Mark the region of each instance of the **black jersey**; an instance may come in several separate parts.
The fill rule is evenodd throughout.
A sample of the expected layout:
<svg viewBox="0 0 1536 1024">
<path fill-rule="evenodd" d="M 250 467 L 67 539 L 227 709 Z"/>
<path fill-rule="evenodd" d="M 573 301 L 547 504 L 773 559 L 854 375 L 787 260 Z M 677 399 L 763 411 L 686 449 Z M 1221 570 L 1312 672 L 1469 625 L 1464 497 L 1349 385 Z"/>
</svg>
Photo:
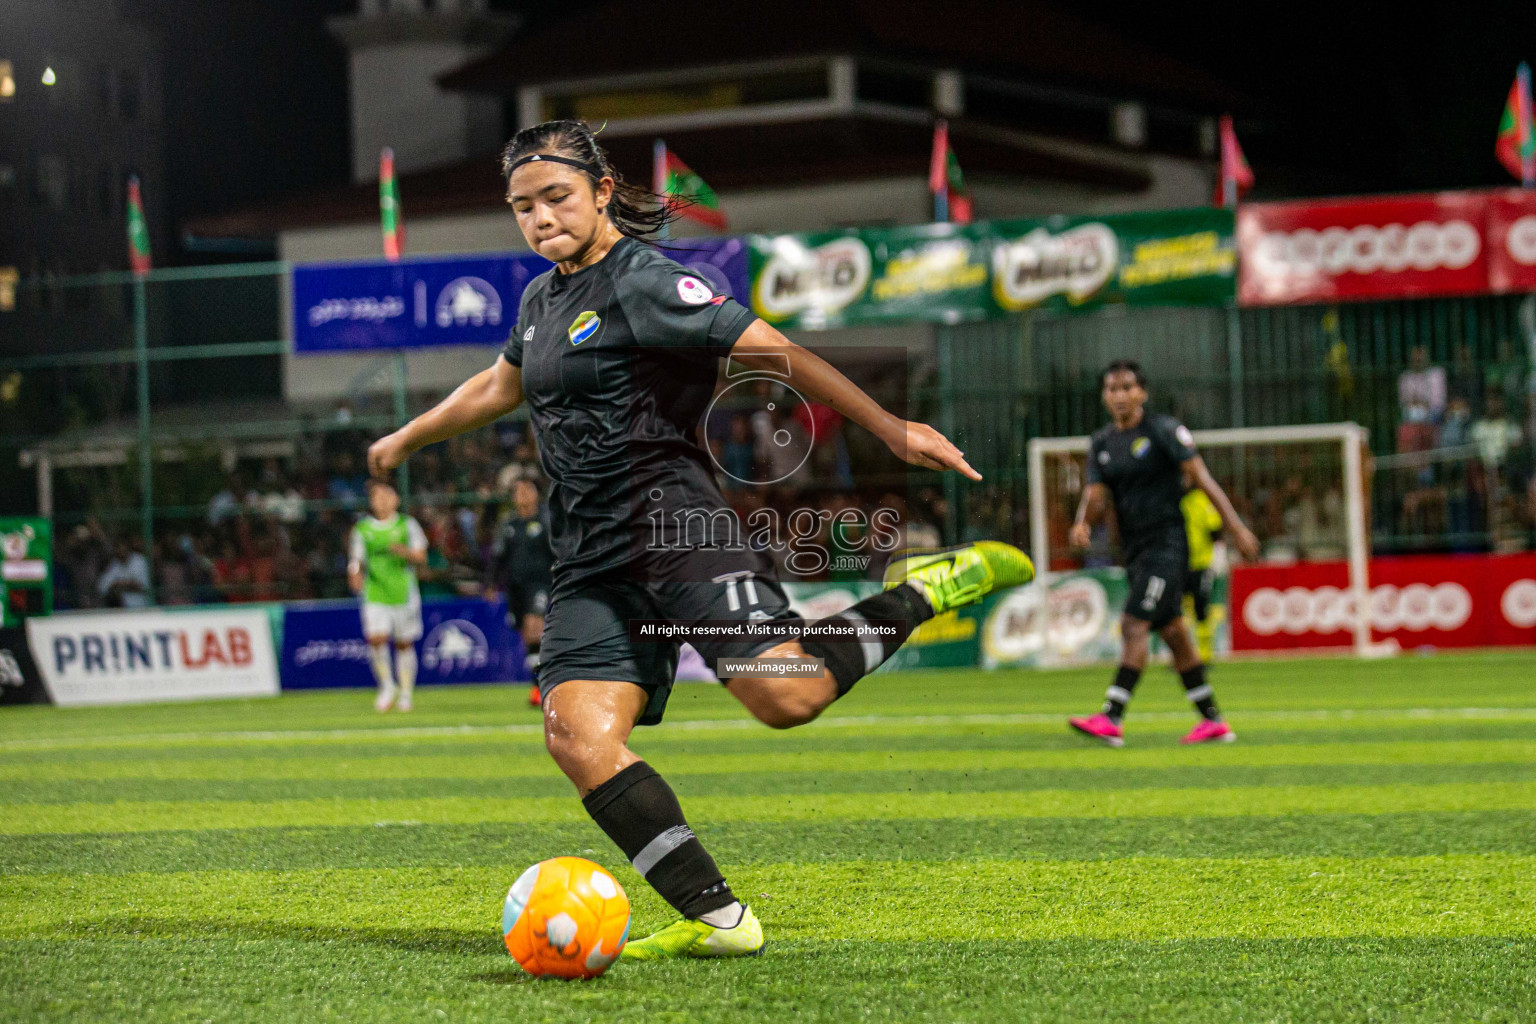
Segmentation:
<svg viewBox="0 0 1536 1024">
<path fill-rule="evenodd" d="M 1188 429 L 1171 417 L 1147 413 L 1132 429 L 1122 431 L 1109 424 L 1092 435 L 1085 478 L 1089 484 L 1103 483 L 1112 493 L 1123 548 L 1129 553 L 1137 552 L 1168 529 L 1185 530 L 1181 504 L 1183 494 L 1181 464 L 1196 455 L 1194 440 Z"/>
<path fill-rule="evenodd" d="M 494 582 L 506 589 L 514 587 L 534 590 L 551 586 L 553 555 L 550 544 L 550 532 L 547 511 L 542 508 L 534 516 L 526 519 L 515 514 L 504 523 L 497 534 L 493 549 Z"/>
<path fill-rule="evenodd" d="M 696 428 L 714 393 L 719 362 L 755 319 L 752 313 L 650 247 L 625 237 L 599 262 L 567 275 L 553 269 L 531 282 L 523 296 L 517 321 L 502 356 L 522 371 L 522 383 L 539 443 L 541 462 L 552 484 L 549 498 L 556 595 L 578 581 L 625 568 L 644 577 L 652 545 L 648 515 L 673 523 L 677 510 L 699 511 L 711 531 L 723 531 L 719 537 L 694 536 L 694 543 L 726 542 L 730 529 L 715 512 L 734 522 L 714 478 L 709 457 L 696 441 Z"/>
</svg>

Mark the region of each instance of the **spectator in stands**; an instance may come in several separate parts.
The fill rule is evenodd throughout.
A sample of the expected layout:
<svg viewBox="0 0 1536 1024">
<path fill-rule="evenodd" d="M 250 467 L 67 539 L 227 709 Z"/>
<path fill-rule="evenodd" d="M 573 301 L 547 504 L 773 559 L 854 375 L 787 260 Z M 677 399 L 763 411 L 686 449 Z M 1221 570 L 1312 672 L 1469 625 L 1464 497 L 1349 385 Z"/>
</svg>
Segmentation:
<svg viewBox="0 0 1536 1024">
<path fill-rule="evenodd" d="M 97 582 L 98 593 L 107 607 L 137 608 L 147 606 L 150 586 L 150 575 L 148 562 L 143 553 L 137 550 L 137 541 L 130 541 L 125 535 L 116 542 L 113 558 Z"/>
<path fill-rule="evenodd" d="M 1484 368 L 1479 366 L 1475 360 L 1471 346 L 1463 342 L 1456 346 L 1450 374 L 1447 410 L 1448 414 L 1450 405 L 1457 397 L 1463 398 L 1469 408 L 1482 408 L 1485 378 Z M 1449 445 L 1442 441 L 1445 446 Z"/>
<path fill-rule="evenodd" d="M 1523 440 L 1522 430 L 1506 415 L 1504 397 L 1500 392 L 1490 392 L 1487 397 L 1485 415 L 1472 425 L 1470 435 L 1490 476 L 1496 476 L 1511 450 Z"/>
<path fill-rule="evenodd" d="M 215 572 L 213 563 L 203 552 L 205 542 L 187 532 L 179 537 L 176 550 L 172 557 L 179 557 L 184 563 L 192 604 L 216 603 L 220 599 L 215 584 Z"/>
<path fill-rule="evenodd" d="M 112 555 L 112 545 L 96 519 L 92 518 L 76 527 L 59 553 L 58 559 L 70 586 L 60 588 L 58 605 L 62 608 L 88 608 L 100 606 L 98 582 L 102 572 Z"/>
<path fill-rule="evenodd" d="M 1529 362 L 1524 353 L 1518 352 L 1512 340 L 1505 336 L 1498 341 L 1494 359 L 1484 367 L 1485 395 L 1489 397 L 1495 394 L 1500 395 L 1508 408 L 1519 409 L 1524 405 L 1524 396 L 1530 390 Z"/>
<path fill-rule="evenodd" d="M 1399 452 L 1425 451 L 1435 446 L 1436 426 L 1444 415 L 1447 398 L 1446 374 L 1443 368 L 1430 365 L 1426 346 L 1416 345 L 1411 349 L 1409 367 L 1399 375 L 1398 392 L 1401 415 L 1397 438 Z"/>
<path fill-rule="evenodd" d="M 224 542 L 221 555 L 214 563 L 216 585 L 223 600 L 229 602 L 238 602 L 250 600 L 252 576 L 249 559 L 242 555 L 236 543 L 231 540 Z"/>
<path fill-rule="evenodd" d="M 343 507 L 350 509 L 362 504 L 365 487 L 365 479 L 357 469 L 351 452 L 341 452 L 335 456 L 332 462 L 332 471 L 328 483 L 327 495 L 331 500 L 343 503 Z"/>
<path fill-rule="evenodd" d="M 239 475 L 231 471 L 226 478 L 225 486 L 210 500 L 207 518 L 209 525 L 215 526 L 238 515 L 247 499 L 247 492 Z"/>
<path fill-rule="evenodd" d="M 495 483 L 497 491 L 502 494 L 511 493 L 516 482 L 521 479 L 530 479 L 537 485 L 542 477 L 542 471 L 538 459 L 537 448 L 530 428 L 515 443 L 510 461 L 498 472 Z"/>
<path fill-rule="evenodd" d="M 191 591 L 185 564 L 177 555 L 173 543 L 164 537 L 156 540 L 154 561 L 156 582 L 155 593 L 157 603 L 161 605 L 186 605 L 192 603 Z"/>
<path fill-rule="evenodd" d="M 1445 368 L 1430 365 L 1430 354 L 1424 345 L 1414 345 L 1409 354 L 1409 367 L 1398 376 L 1398 403 L 1403 419 L 1398 425 L 1398 451 L 1403 454 L 1412 451 L 1427 451 L 1434 447 L 1439 423 L 1445 414 Z M 1419 470 L 1418 484 L 1426 488 L 1433 484 L 1433 470 L 1426 464 Z"/>
<path fill-rule="evenodd" d="M 1448 402 L 1445 416 L 1441 426 L 1439 442 L 1442 448 L 1457 448 L 1471 443 L 1470 432 L 1472 422 L 1471 411 L 1472 406 L 1468 397 L 1453 392 Z"/>
</svg>

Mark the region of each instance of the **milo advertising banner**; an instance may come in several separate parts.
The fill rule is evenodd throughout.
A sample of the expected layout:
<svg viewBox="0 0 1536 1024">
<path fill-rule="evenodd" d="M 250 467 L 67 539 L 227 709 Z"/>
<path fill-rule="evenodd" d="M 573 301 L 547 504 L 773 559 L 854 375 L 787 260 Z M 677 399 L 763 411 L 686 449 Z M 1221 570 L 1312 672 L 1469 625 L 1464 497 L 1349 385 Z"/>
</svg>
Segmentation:
<svg viewBox="0 0 1536 1024">
<path fill-rule="evenodd" d="M 0 517 L 0 627 L 20 625 L 27 617 L 51 614 L 53 605 L 52 548 L 52 525 L 50 519 L 39 517 Z"/>
<path fill-rule="evenodd" d="M 928 320 L 949 323 L 993 317 L 1035 308 L 1076 309 L 1111 303 L 1217 305 L 1232 301 L 1235 289 L 1236 256 L 1233 213 L 1216 208 L 1104 216 L 861 229 L 802 235 L 749 236 L 752 310 L 771 323 L 796 330 Z"/>
<path fill-rule="evenodd" d="M 1128 587 L 1124 570 L 1117 567 L 1054 574 L 1048 583 L 1049 597 L 1041 622 L 1042 589 L 1037 586 L 1019 587 L 983 601 L 978 614 L 982 620 L 978 664 L 987 667 L 1040 667 L 1114 663 L 1120 656 L 1120 619 L 1127 603 Z M 1222 656 L 1231 650 L 1226 614 L 1227 580 L 1225 576 L 1216 578 L 1208 620 L 1212 625 L 1215 653 Z M 1161 640 L 1153 636 L 1154 655 L 1162 648 Z M 1189 615 L 1191 599 L 1186 595 L 1185 610 Z"/>
</svg>

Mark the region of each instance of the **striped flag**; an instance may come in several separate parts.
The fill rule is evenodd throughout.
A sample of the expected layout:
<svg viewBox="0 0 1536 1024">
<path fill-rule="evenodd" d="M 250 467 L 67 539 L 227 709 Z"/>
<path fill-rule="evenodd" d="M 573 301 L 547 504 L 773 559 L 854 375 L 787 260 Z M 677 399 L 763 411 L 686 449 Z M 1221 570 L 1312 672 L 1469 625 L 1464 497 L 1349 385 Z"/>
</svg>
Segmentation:
<svg viewBox="0 0 1536 1024">
<path fill-rule="evenodd" d="M 1496 155 L 1503 166 L 1526 187 L 1536 186 L 1536 123 L 1533 119 L 1532 93 L 1529 66 L 1523 61 L 1519 66 L 1515 80 L 1510 90 L 1500 124 L 1496 144 Z"/>
<path fill-rule="evenodd" d="M 135 176 L 131 176 L 128 181 L 127 226 L 127 237 L 130 268 L 136 274 L 147 274 L 152 268 L 152 259 L 149 233 L 143 210 L 139 179 Z"/>
<path fill-rule="evenodd" d="M 1230 115 L 1224 115 L 1220 120 L 1219 141 L 1221 165 L 1219 182 L 1213 205 L 1224 207 L 1235 208 L 1243 195 L 1253 187 L 1255 178 L 1238 142 Z"/>
<path fill-rule="evenodd" d="M 929 187 L 934 196 L 935 222 L 971 223 L 973 214 L 971 198 L 965 188 L 963 176 L 956 156 L 949 144 L 947 121 L 939 118 L 935 125 L 929 173 Z"/>
<path fill-rule="evenodd" d="M 380 164 L 380 212 L 384 254 L 387 259 L 393 261 L 399 260 L 403 252 L 404 242 L 403 220 L 394 167 L 393 149 L 386 147 L 381 151 Z"/>
<path fill-rule="evenodd" d="M 719 207 L 719 200 L 712 188 L 674 153 L 670 151 L 662 140 L 657 139 L 653 147 L 653 190 L 657 195 L 668 198 L 677 197 L 682 201 L 673 205 L 679 215 L 697 221 L 717 230 L 726 230 L 727 219 Z"/>
</svg>

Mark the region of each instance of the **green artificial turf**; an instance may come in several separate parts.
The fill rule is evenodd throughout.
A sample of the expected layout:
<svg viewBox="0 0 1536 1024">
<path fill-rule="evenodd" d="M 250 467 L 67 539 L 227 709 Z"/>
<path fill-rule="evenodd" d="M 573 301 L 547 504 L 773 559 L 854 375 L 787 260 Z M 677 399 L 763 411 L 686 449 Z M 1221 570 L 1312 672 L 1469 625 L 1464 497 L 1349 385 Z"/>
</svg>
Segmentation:
<svg viewBox="0 0 1536 1024">
<path fill-rule="evenodd" d="M 954 672 L 873 676 L 813 726 L 780 734 L 755 725 L 717 686 L 679 686 L 664 726 L 638 732 L 634 747 L 673 782 L 696 829 L 762 919 L 771 945 L 750 961 L 620 964 L 594 983 L 534 982 L 504 954 L 498 928 L 504 890 L 528 863 L 559 854 L 585 855 L 610 866 L 632 896 L 637 934 L 667 921 L 670 913 L 590 821 L 543 751 L 536 714 L 512 688 L 424 689 L 411 716 L 375 716 L 365 692 L 308 693 L 269 700 L 97 709 L 7 708 L 0 712 L 0 1021 L 951 1021 L 1533 1021 L 1536 1009 L 1536 655 L 1516 653 L 1367 662 L 1316 660 L 1221 666 L 1212 677 L 1240 742 L 1190 750 L 1176 742 L 1193 721 L 1171 676 L 1153 669 L 1132 711 L 1125 750 L 1093 747 L 1066 732 L 1062 715 L 1096 707 L 1105 672 Z"/>
</svg>

